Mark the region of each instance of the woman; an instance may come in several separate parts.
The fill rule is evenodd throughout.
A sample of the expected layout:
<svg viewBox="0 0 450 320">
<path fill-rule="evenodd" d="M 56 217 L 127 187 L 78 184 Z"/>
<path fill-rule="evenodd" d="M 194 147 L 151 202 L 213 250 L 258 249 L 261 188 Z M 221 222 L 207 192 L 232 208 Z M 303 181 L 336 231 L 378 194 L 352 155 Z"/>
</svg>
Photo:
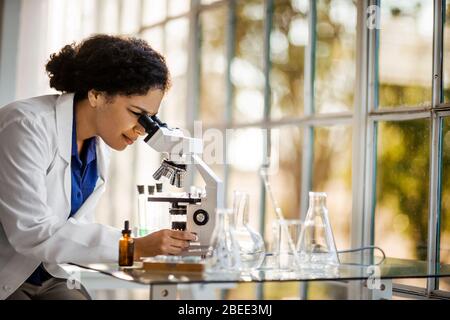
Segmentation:
<svg viewBox="0 0 450 320">
<path fill-rule="evenodd" d="M 120 230 L 93 222 L 95 207 L 105 187 L 108 163 L 108 149 L 123 150 L 145 132 L 137 120 L 142 113 L 153 115 L 157 113 L 162 99 L 169 86 L 169 73 L 163 57 L 142 40 L 101 35 L 96 35 L 77 45 L 67 45 L 59 53 L 51 55 L 46 67 L 50 80 L 50 86 L 63 93 L 59 95 L 48 95 L 15 102 L 0 109 L 0 299 L 90 299 L 85 289 L 69 290 L 65 279 L 69 276 L 56 264 L 71 262 L 117 262 Z M 177 254 L 197 237 L 189 232 L 162 230 L 143 237 L 135 239 L 135 258 L 165 254 Z"/>
</svg>

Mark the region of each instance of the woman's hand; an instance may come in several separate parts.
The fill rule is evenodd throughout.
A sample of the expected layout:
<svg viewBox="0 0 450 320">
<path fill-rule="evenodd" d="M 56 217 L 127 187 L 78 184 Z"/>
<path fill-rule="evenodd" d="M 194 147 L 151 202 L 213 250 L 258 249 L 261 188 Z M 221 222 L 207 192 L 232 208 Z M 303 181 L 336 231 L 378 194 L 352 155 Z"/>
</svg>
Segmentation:
<svg viewBox="0 0 450 320">
<path fill-rule="evenodd" d="M 135 238 L 134 251 L 134 260 L 138 260 L 142 257 L 146 257 L 160 255 L 175 255 L 180 253 L 184 250 L 189 247 L 189 241 L 197 241 L 197 236 L 189 232 L 165 229 L 150 234 L 143 237 Z"/>
</svg>

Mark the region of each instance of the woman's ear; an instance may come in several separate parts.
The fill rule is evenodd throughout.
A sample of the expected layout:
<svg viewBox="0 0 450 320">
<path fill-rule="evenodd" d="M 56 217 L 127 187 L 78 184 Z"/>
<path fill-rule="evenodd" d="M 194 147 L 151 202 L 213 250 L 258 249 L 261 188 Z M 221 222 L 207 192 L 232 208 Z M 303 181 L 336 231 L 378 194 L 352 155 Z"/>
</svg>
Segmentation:
<svg viewBox="0 0 450 320">
<path fill-rule="evenodd" d="M 104 101 L 104 97 L 102 93 L 93 89 L 91 90 L 89 90 L 87 95 L 90 105 L 95 108 L 102 105 Z"/>
</svg>

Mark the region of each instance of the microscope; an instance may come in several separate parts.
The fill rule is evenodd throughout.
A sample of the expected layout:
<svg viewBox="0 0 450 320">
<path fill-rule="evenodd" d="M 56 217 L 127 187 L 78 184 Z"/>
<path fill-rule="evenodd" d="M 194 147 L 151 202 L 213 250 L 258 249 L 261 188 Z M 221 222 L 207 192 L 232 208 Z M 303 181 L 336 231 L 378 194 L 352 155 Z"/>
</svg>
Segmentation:
<svg viewBox="0 0 450 320">
<path fill-rule="evenodd" d="M 187 171 L 196 168 L 205 183 L 205 194 L 194 194 L 188 193 L 178 197 L 171 197 L 149 196 L 147 201 L 171 203 L 171 207 L 169 211 L 172 217 L 177 216 L 183 218 L 177 223 L 172 222 L 172 228 L 189 231 L 198 234 L 198 243 L 192 244 L 186 255 L 203 255 L 209 246 L 211 237 L 216 223 L 216 209 L 224 207 L 224 191 L 222 182 L 200 157 L 203 151 L 203 143 L 201 139 L 188 137 L 178 128 L 171 128 L 157 117 L 143 114 L 138 117 L 138 122 L 144 127 L 147 134 L 144 141 L 156 151 L 165 155 L 160 167 L 153 175 L 155 181 L 165 177 L 169 180 L 170 184 L 180 188 L 184 187 L 184 178 Z"/>
</svg>

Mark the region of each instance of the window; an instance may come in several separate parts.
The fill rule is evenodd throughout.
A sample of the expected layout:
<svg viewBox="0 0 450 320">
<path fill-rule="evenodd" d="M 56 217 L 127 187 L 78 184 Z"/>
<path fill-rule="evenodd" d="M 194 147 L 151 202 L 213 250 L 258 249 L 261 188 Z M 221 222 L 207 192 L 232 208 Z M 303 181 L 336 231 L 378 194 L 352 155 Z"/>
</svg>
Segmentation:
<svg viewBox="0 0 450 320">
<path fill-rule="evenodd" d="M 443 54 L 444 58 L 443 59 L 443 82 L 444 88 L 443 93 L 445 102 L 450 102 L 450 26 L 448 22 L 450 18 L 450 3 L 446 2 L 446 7 L 444 8 L 445 12 L 445 20 L 443 34 L 443 43 L 444 47 Z"/>
<path fill-rule="evenodd" d="M 450 148 L 450 118 L 447 117 L 443 119 L 442 138 L 443 138 L 442 147 L 442 189 L 440 235 L 440 247 L 439 254 L 441 263 L 450 264 L 450 188 Z M 449 291 L 450 289 L 450 282 L 445 278 L 439 281 L 439 289 Z"/>
<path fill-rule="evenodd" d="M 381 122 L 377 124 L 378 129 L 376 171 L 376 194 L 375 217 L 374 223 L 375 227 L 375 244 L 383 249 L 387 256 L 395 258 L 425 260 L 427 256 L 427 248 L 429 197 L 429 136 L 430 128 L 428 118 L 418 120 Z M 425 287 L 426 282 L 423 278 L 396 282 L 416 285 L 421 287 Z"/>
<path fill-rule="evenodd" d="M 167 0 L 160 0 L 156 1 L 152 0 L 144 0 L 141 8 L 142 12 L 142 23 L 144 27 L 153 25 L 164 21 L 167 15 Z"/>
<path fill-rule="evenodd" d="M 203 123 L 207 125 L 212 124 L 218 124 L 222 123 L 225 115 L 226 89 L 226 34 L 227 6 L 223 5 L 219 7 L 206 10 L 200 13 L 200 46 L 201 50 L 200 54 L 201 58 L 200 63 L 200 92 L 199 115 Z"/>
<path fill-rule="evenodd" d="M 330 127 L 314 127 L 314 148 L 313 171 L 313 178 L 312 191 L 327 192 L 327 206 L 335 240 L 337 250 L 344 250 L 351 247 L 351 217 L 352 199 L 351 176 L 352 154 L 352 135 L 351 128 L 347 126 L 334 126 Z"/>
<path fill-rule="evenodd" d="M 429 122 L 426 118 L 418 120 L 378 122 L 377 161 L 377 185 L 375 215 L 375 244 L 383 248 L 388 256 L 407 259 L 416 259 L 425 260 L 427 255 L 427 230 L 429 186 Z"/>
<path fill-rule="evenodd" d="M 380 28 L 370 32 L 376 40 L 373 63 L 376 67 L 372 76 L 369 72 L 369 80 L 375 83 L 374 92 L 368 91 L 374 97 L 369 103 L 370 128 L 375 134 L 371 140 L 377 143 L 372 152 L 374 166 L 372 172 L 375 191 L 372 202 L 373 216 L 374 243 L 382 247 L 389 256 L 403 258 L 425 260 L 432 258 L 429 254 L 428 238 L 433 236 L 429 231 L 430 210 L 434 210 L 434 206 L 430 206 L 430 199 L 437 199 L 433 190 L 430 194 L 431 183 L 438 180 L 438 170 L 431 172 L 430 159 L 438 157 L 438 148 L 432 148 L 430 135 L 437 126 L 437 122 L 432 120 L 429 113 L 422 110 L 432 108 L 433 78 L 433 65 L 438 68 L 432 56 L 437 44 L 433 42 L 433 32 L 438 27 L 436 21 L 433 22 L 433 1 L 389 1 L 383 0 L 378 3 Z M 394 281 L 394 282 L 420 288 L 428 287 L 425 279 Z M 408 114 L 408 109 L 415 110 Z"/>
<path fill-rule="evenodd" d="M 322 1 L 316 1 L 317 10 L 316 19 L 315 60 L 315 102 L 314 107 L 315 111 L 319 113 L 348 111 L 353 109 L 355 86 L 356 64 L 356 8 L 353 1 L 349 0 L 329 1 Z"/>
<path fill-rule="evenodd" d="M 263 120 L 264 114 L 264 86 L 265 84 L 264 75 L 264 4 L 263 0 L 243 1 L 237 1 L 236 8 L 235 46 L 235 52 L 231 64 L 231 82 L 233 86 L 233 94 L 232 119 L 233 123 L 239 123 L 254 122 Z"/>
<path fill-rule="evenodd" d="M 431 100 L 433 33 L 433 1 L 423 0 L 403 1 L 381 0 L 381 8 L 379 42 L 379 107 L 417 106 L 422 105 L 431 106 Z"/>
<path fill-rule="evenodd" d="M 187 18 L 180 18 L 168 22 L 165 27 L 165 39 L 166 59 L 171 76 L 172 86 L 166 95 L 164 104 L 162 107 L 162 114 L 166 122 L 170 121 L 171 126 L 185 128 L 186 126 L 186 116 L 187 110 L 186 106 L 187 96 L 187 82 L 188 60 L 188 49 L 189 27 L 189 22 Z"/>
<path fill-rule="evenodd" d="M 278 171 L 269 178 L 286 218 L 300 218 L 307 210 L 308 191 L 327 191 L 330 219 L 338 249 L 349 249 L 357 234 L 365 230 L 361 245 L 375 244 L 383 248 L 388 256 L 424 260 L 429 258 L 428 246 L 431 186 L 438 176 L 438 171 L 431 171 L 430 160 L 442 154 L 442 196 L 439 253 L 442 262 L 447 262 L 447 153 L 446 144 L 447 120 L 442 120 L 442 153 L 431 145 L 431 134 L 437 127 L 429 112 L 422 111 L 438 106 L 432 103 L 433 51 L 437 44 L 433 42 L 433 2 L 425 0 L 403 1 L 374 1 L 380 12 L 380 29 L 368 29 L 364 19 L 357 19 L 358 11 L 367 12 L 361 1 L 343 0 L 279 0 L 201 1 L 193 7 L 184 6 L 178 1 L 157 1 L 158 12 L 143 12 L 141 34 L 166 55 L 173 77 L 173 87 L 166 98 L 162 109 L 166 118 L 175 123 L 191 128 L 193 119 L 201 120 L 205 130 L 212 129 L 227 137 L 223 149 L 227 165 L 215 164 L 211 166 L 225 182 L 227 204 L 231 206 L 234 189 L 250 192 L 250 223 L 263 234 L 267 245 L 271 239 L 271 226 L 276 216 L 268 197 L 262 197 L 264 191 L 258 171 L 266 155 L 265 148 L 269 147 Z M 272 284 L 239 286 L 228 291 L 225 297 L 242 298 L 263 297 L 267 298 L 300 297 L 302 292 L 296 283 Z M 308 285 L 302 289 L 308 298 L 346 297 L 345 287 L 323 285 Z M 364 203 L 367 213 L 354 206 L 356 197 L 361 197 L 361 188 L 371 195 Z M 448 90 L 447 53 L 444 49 L 443 86 L 442 95 Z M 395 282 L 406 284 L 413 290 L 428 287 L 426 280 Z M 353 175 L 354 168 L 364 167 L 366 179 L 361 181 Z M 366 215 L 365 224 L 360 226 L 352 217 Z M 355 142 L 362 137 L 368 137 L 364 147 L 356 147 Z M 441 282 L 439 289 L 448 290 L 448 283 Z M 196 14 L 190 16 L 188 10 L 194 10 Z M 444 41 L 449 26 L 445 26 Z M 357 39 L 358 29 L 362 39 Z"/>
<path fill-rule="evenodd" d="M 271 66 L 270 79 L 270 86 L 272 98 L 271 105 L 271 118 L 275 120 L 284 118 L 299 117 L 303 115 L 304 103 L 304 64 L 307 44 L 309 38 L 307 14 L 309 10 L 309 6 L 306 1 L 293 1 L 283 0 L 281 1 L 274 1 L 273 14 L 273 26 L 270 35 L 270 62 Z"/>
</svg>

